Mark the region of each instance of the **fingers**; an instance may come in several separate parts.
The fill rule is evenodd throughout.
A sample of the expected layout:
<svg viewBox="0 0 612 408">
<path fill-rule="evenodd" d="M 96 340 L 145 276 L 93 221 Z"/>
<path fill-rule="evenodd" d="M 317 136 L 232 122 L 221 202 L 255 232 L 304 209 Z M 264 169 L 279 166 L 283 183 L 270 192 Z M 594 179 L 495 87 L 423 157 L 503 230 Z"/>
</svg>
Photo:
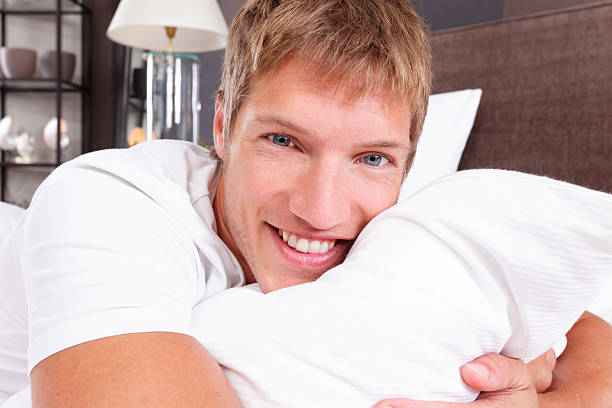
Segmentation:
<svg viewBox="0 0 612 408">
<path fill-rule="evenodd" d="M 539 393 L 545 392 L 551 386 L 553 376 L 552 374 L 556 364 L 556 356 L 554 350 L 551 349 L 536 359 L 527 364 L 527 367 L 536 390 Z"/>
<path fill-rule="evenodd" d="M 416 401 L 405 399 L 390 399 L 384 400 L 375 405 L 374 408 L 432 408 L 519 407 L 524 408 L 537 406 L 537 396 L 531 378 L 530 372 L 525 363 L 520 360 L 493 354 L 487 354 L 461 367 L 461 374 L 467 385 L 482 392 L 478 400 L 471 403 L 452 403 Z M 542 357 L 550 359 L 546 354 Z M 550 361 L 545 363 L 550 365 Z"/>
<path fill-rule="evenodd" d="M 532 386 L 530 373 L 525 363 L 520 360 L 502 356 L 495 354 L 487 354 L 465 365 L 461 369 L 461 375 L 466 384 L 473 388 L 480 391 L 519 390 L 527 389 Z"/>
</svg>

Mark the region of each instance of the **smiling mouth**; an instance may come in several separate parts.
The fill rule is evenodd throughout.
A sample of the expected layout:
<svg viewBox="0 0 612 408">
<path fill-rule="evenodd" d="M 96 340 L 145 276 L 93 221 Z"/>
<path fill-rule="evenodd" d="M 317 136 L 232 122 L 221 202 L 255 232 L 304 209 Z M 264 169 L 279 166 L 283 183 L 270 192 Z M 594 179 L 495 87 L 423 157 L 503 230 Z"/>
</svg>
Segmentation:
<svg viewBox="0 0 612 408">
<path fill-rule="evenodd" d="M 322 240 L 308 239 L 280 229 L 278 229 L 279 236 L 288 246 L 301 253 L 322 254 L 326 253 L 334 247 L 336 240 Z"/>
</svg>

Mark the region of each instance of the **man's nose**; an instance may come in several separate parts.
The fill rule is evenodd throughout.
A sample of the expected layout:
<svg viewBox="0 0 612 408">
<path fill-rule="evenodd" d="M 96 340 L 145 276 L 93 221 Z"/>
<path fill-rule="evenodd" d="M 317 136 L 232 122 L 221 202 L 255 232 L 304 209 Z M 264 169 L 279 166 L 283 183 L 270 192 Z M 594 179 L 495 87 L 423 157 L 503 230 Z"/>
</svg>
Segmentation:
<svg viewBox="0 0 612 408">
<path fill-rule="evenodd" d="M 351 201 L 348 193 L 350 188 L 345 170 L 320 163 L 314 163 L 302 170 L 296 180 L 289 202 L 290 211 L 307 223 L 313 228 L 319 230 L 328 230 L 340 225 L 347 223 L 351 216 Z"/>
</svg>

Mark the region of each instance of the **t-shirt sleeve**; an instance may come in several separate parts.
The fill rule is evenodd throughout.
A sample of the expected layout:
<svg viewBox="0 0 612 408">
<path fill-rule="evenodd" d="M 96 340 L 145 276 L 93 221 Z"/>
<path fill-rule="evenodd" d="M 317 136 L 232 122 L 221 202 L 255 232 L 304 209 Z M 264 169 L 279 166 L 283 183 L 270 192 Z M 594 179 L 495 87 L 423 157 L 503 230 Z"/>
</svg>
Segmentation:
<svg viewBox="0 0 612 408">
<path fill-rule="evenodd" d="M 28 355 L 28 370 L 50 355 L 77 344 L 109 336 L 138 332 L 163 331 L 190 334 L 192 308 L 203 285 L 196 260 L 198 250 L 168 212 L 137 187 L 111 174 L 92 168 L 72 168 L 53 174 L 39 189 L 24 221 L 20 245 L 21 266 L 26 287 L 30 332 Z"/>
</svg>

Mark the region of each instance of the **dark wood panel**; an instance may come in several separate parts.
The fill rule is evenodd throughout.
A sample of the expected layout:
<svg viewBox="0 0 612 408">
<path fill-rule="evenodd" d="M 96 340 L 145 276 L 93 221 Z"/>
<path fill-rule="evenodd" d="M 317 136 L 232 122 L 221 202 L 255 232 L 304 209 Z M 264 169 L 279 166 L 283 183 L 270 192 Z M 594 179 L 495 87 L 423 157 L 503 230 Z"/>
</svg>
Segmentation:
<svg viewBox="0 0 612 408">
<path fill-rule="evenodd" d="M 451 30 L 435 34 L 432 38 L 434 77 L 434 90 L 440 92 L 469 88 L 483 88 L 483 95 L 475 123 L 460 164 L 460 168 L 503 168 L 544 175 L 612 193 L 612 71 L 609 66 L 612 59 L 612 1 L 603 4 L 547 14 Z"/>
<path fill-rule="evenodd" d="M 501 19 L 503 16 L 503 0 L 413 0 L 413 4 L 419 13 L 427 23 L 432 31 L 437 30 L 468 25 L 489 21 Z"/>
<path fill-rule="evenodd" d="M 117 89 L 120 85 L 116 83 L 113 73 L 122 61 L 116 61 L 113 55 L 113 44 L 106 36 L 106 31 L 119 0 L 90 0 L 90 6 L 93 12 L 92 25 L 92 44 L 93 48 L 92 57 L 92 114 L 91 123 L 92 135 L 90 149 L 97 150 L 114 147 L 115 96 Z"/>
</svg>

